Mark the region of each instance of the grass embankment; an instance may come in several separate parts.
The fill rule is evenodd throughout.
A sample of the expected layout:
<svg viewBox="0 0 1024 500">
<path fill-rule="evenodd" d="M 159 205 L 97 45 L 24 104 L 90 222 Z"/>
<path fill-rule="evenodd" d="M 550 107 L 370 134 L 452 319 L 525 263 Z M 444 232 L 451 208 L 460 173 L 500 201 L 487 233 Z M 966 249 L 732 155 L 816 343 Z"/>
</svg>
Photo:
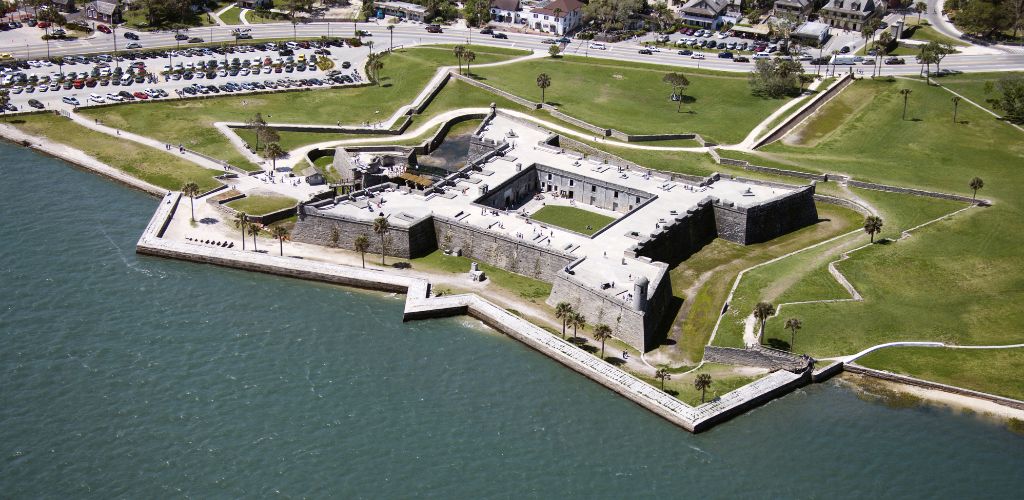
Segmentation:
<svg viewBox="0 0 1024 500">
<path fill-rule="evenodd" d="M 184 29 L 195 27 L 213 26 L 217 24 L 210 15 L 205 12 L 193 13 L 183 18 L 182 22 L 151 25 L 148 23 L 145 9 L 129 9 L 125 8 L 123 12 L 124 27 L 132 30 L 149 31 Z M 214 11 L 219 10 L 223 5 L 213 7 Z"/>
<path fill-rule="evenodd" d="M 802 318 L 804 325 L 797 343 L 816 355 L 847 354 L 876 343 L 901 340 L 935 340 L 968 345 L 1006 344 L 1024 341 L 1018 331 L 1024 316 L 1020 303 L 1024 300 L 1024 241 L 1024 201 L 1018 193 L 1024 174 L 1016 166 L 1024 162 L 1024 134 L 973 106 L 959 106 L 958 123 L 952 123 L 951 93 L 918 81 L 898 80 L 894 82 L 858 81 L 822 109 L 822 117 L 805 122 L 802 138 L 793 144 L 774 144 L 766 148 L 772 155 L 808 168 L 844 172 L 861 179 L 970 195 L 968 180 L 977 175 L 988 183 L 980 194 L 995 201 L 994 207 L 973 210 L 920 231 L 909 239 L 859 252 L 839 266 L 865 298 L 864 302 L 791 306 L 785 316 Z M 956 378 L 957 371 L 971 371 L 962 358 L 929 351 L 900 351 L 908 369 L 926 364 L 922 356 L 944 356 L 954 384 L 969 377 Z M 906 121 L 901 119 L 904 98 L 897 92 L 904 87 L 911 90 Z M 782 321 L 769 321 L 769 334 L 780 331 Z M 1007 395 L 1013 388 L 1000 384 L 991 391 Z M 886 368 L 884 358 L 875 365 Z"/>
<path fill-rule="evenodd" d="M 868 367 L 890 371 L 938 382 L 1005 396 L 1024 401 L 1024 384 L 1020 379 L 1020 374 L 1024 372 L 1024 349 L 995 349 L 973 350 L 938 348 L 893 347 L 879 350 L 859 359 L 857 363 Z"/>
<path fill-rule="evenodd" d="M 747 74 L 683 69 L 691 84 L 685 91 L 684 103 L 678 113 L 676 103 L 669 99 L 672 89 L 661 80 L 666 73 L 681 71 L 676 67 L 591 59 L 567 56 L 563 58 L 533 60 L 513 65 L 474 70 L 484 82 L 531 100 L 540 100 L 540 91 L 535 84 L 537 75 L 544 72 L 551 76 L 552 84 L 546 91 L 545 99 L 566 113 L 602 127 L 614 128 L 631 134 L 699 132 L 703 137 L 725 143 L 739 142 L 758 123 L 787 101 L 787 99 L 765 99 L 751 95 Z"/>
<path fill-rule="evenodd" d="M 1003 72 L 1001 73 L 970 73 L 947 75 L 933 78 L 933 82 L 944 86 L 960 94 L 981 106 L 997 114 L 1003 114 L 995 108 L 987 100 L 999 97 L 999 92 L 996 88 L 991 93 L 986 93 L 985 88 L 987 83 L 991 82 L 994 86 L 1001 79 L 1024 75 L 1020 72 Z M 971 105 L 962 101 L 961 105 Z"/>
<path fill-rule="evenodd" d="M 694 387 L 694 381 L 699 374 L 707 373 L 712 376 L 712 385 L 705 392 L 705 402 L 712 400 L 758 379 L 763 375 L 751 376 L 738 375 L 735 367 L 709 363 L 695 371 L 684 375 L 673 375 L 671 380 L 665 381 L 664 386 L 665 391 L 688 405 L 695 406 L 702 404 L 702 393 Z M 639 377 L 655 387 L 662 388 L 662 381 L 647 376 Z"/>
<path fill-rule="evenodd" d="M 214 177 L 222 172 L 203 168 L 174 155 L 126 140 L 121 140 L 83 127 L 66 118 L 50 114 L 38 114 L 19 117 L 9 123 L 30 134 L 47 138 L 51 140 L 83 151 L 87 154 L 115 168 L 135 177 L 168 190 L 179 190 L 185 182 L 194 181 L 199 185 L 201 191 L 206 191 L 221 185 Z"/>
<path fill-rule="evenodd" d="M 570 206 L 545 206 L 533 214 L 531 218 L 536 221 L 564 228 L 588 236 L 592 235 L 614 221 L 616 219 L 598 213 Z"/>
<path fill-rule="evenodd" d="M 240 15 L 242 11 L 239 7 L 233 6 L 220 14 L 219 17 L 225 24 L 230 25 L 239 25 L 243 24 L 240 18 Z M 251 12 L 249 15 L 252 16 Z"/>
<path fill-rule="evenodd" d="M 179 100 L 81 110 L 82 114 L 116 127 L 173 144 L 183 144 L 190 148 L 242 167 L 251 166 L 248 160 L 212 125 L 218 121 L 246 122 L 256 113 L 261 113 L 266 121 L 278 123 L 333 124 L 357 124 L 384 120 L 400 107 L 411 102 L 421 91 L 439 66 L 451 64 L 454 60 L 449 51 L 425 48 L 398 50 L 384 60 L 385 66 L 381 73 L 382 85 L 356 88 L 313 90 L 305 92 L 227 96 L 201 100 Z M 502 53 L 490 53 L 486 47 L 474 47 L 479 61 L 496 61 L 513 57 Z"/>
<path fill-rule="evenodd" d="M 245 197 L 228 203 L 227 202 L 226 206 L 250 215 L 263 215 L 275 212 L 287 208 L 293 207 L 297 204 L 297 200 L 289 197 L 264 195 L 249 195 Z"/>
<path fill-rule="evenodd" d="M 542 303 L 551 293 L 552 285 L 532 278 L 514 273 L 479 262 L 479 266 L 493 284 L 531 302 Z M 464 275 L 468 273 L 473 260 L 466 257 L 449 256 L 440 251 L 436 251 L 426 256 L 409 260 L 414 268 L 424 268 L 428 270 Z"/>
</svg>

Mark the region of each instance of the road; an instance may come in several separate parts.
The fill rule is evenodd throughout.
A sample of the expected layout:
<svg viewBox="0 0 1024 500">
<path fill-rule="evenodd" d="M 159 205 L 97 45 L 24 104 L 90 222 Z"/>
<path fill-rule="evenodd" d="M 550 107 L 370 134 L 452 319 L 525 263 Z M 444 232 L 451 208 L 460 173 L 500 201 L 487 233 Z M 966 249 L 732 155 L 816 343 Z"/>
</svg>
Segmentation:
<svg viewBox="0 0 1024 500">
<path fill-rule="evenodd" d="M 549 46 L 542 43 L 546 36 L 510 33 L 507 40 L 494 39 L 473 30 L 449 28 L 438 34 L 427 33 L 421 24 L 403 23 L 395 26 L 393 36 L 394 46 L 406 46 L 425 43 L 472 43 L 495 46 L 547 51 Z M 739 72 L 749 71 L 752 65 L 713 57 L 703 60 L 694 60 L 671 51 L 645 55 L 638 54 L 639 44 L 631 41 L 609 44 L 609 50 L 588 50 L 586 42 L 575 40 L 564 49 L 569 54 L 624 61 L 638 61 L 684 67 L 690 67 Z M 254 39 L 331 36 L 351 37 L 353 33 L 353 24 L 325 23 L 300 24 L 294 28 L 290 23 L 249 25 Z M 1024 71 L 1024 54 L 984 55 L 954 54 L 943 60 L 943 67 L 951 70 L 969 72 L 994 71 Z M 113 36 L 102 34 L 91 38 L 69 41 L 51 41 L 49 51 L 52 56 L 104 52 L 111 52 L 113 48 Z M 175 47 L 174 32 L 138 32 L 142 46 L 148 49 Z M 231 26 L 216 26 L 192 29 L 188 35 L 201 37 L 208 42 L 233 41 Z M 377 50 L 390 46 L 391 39 L 384 23 L 359 23 L 358 28 L 374 35 L 365 40 L 373 41 Z M 24 46 L 0 47 L 0 51 L 12 53 L 16 58 L 39 57 L 46 52 L 46 43 L 40 39 Z M 884 75 L 916 74 L 920 71 L 914 63 L 903 66 L 885 66 L 882 71 Z M 126 40 L 119 35 L 124 31 L 119 29 L 118 48 L 122 47 Z"/>
</svg>

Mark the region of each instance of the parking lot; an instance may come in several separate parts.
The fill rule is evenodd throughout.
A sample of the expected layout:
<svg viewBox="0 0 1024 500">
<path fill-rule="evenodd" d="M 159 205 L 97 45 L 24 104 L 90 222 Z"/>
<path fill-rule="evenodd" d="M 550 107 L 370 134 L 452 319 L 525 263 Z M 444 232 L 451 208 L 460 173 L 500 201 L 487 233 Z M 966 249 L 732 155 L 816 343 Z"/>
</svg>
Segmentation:
<svg viewBox="0 0 1024 500">
<path fill-rule="evenodd" d="M 0 86 L 10 92 L 11 101 L 7 111 L 12 112 L 97 105 L 115 102 L 169 98 L 185 98 L 197 96 L 230 93 L 270 91 L 286 88 L 312 88 L 363 83 L 359 69 L 368 52 L 366 47 L 348 47 L 338 40 L 327 42 L 284 42 L 280 44 L 259 44 L 222 48 L 186 48 L 164 51 L 133 51 L 120 54 L 116 61 L 111 54 L 65 57 L 62 67 L 48 60 L 34 60 L 5 63 L 0 71 Z M 334 62 L 332 69 L 322 70 L 316 63 L 320 58 Z"/>
</svg>

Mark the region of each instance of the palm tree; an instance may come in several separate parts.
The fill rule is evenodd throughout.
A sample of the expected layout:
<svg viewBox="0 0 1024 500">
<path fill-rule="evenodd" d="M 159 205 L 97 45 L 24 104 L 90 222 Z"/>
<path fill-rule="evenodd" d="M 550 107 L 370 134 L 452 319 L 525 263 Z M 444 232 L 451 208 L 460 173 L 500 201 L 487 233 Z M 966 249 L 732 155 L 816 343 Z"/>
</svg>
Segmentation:
<svg viewBox="0 0 1024 500">
<path fill-rule="evenodd" d="M 690 83 L 686 76 L 681 73 L 668 73 L 663 78 L 663 82 L 670 85 L 672 87 L 673 97 L 676 97 L 676 91 L 677 87 L 679 90 L 677 102 L 677 113 L 681 110 L 682 94 L 685 89 Z"/>
<path fill-rule="evenodd" d="M 247 213 L 239 211 L 235 213 L 234 223 L 235 227 L 240 229 L 242 233 L 242 237 L 243 251 L 245 250 L 245 236 L 248 223 Z"/>
<path fill-rule="evenodd" d="M 607 325 L 602 323 L 598 324 L 594 327 L 594 338 L 601 341 L 601 358 L 604 359 L 604 352 L 605 342 L 607 339 L 612 337 L 612 329 Z"/>
<path fill-rule="evenodd" d="M 254 252 L 257 251 L 257 244 L 256 246 L 257 237 L 262 233 L 262 228 L 259 223 L 254 222 L 249 223 L 247 228 L 248 232 L 253 238 Z"/>
<path fill-rule="evenodd" d="M 763 302 L 763 301 L 756 304 L 753 313 L 755 317 L 760 323 L 760 332 L 759 339 L 764 337 L 764 331 L 767 319 L 768 319 L 775 314 L 775 308 L 771 303 Z"/>
<path fill-rule="evenodd" d="M 472 75 L 471 70 L 471 64 L 475 59 L 475 53 L 471 51 L 467 50 L 464 55 L 466 62 L 466 71 L 467 75 Z"/>
<path fill-rule="evenodd" d="M 536 85 L 541 89 L 542 93 L 542 105 L 545 101 L 545 96 L 546 88 L 549 88 L 551 84 L 551 79 L 549 75 L 545 73 L 542 73 L 537 76 Z"/>
<path fill-rule="evenodd" d="M 286 152 L 280 147 L 279 143 L 275 142 L 271 142 L 265 146 L 264 155 L 267 158 L 272 160 L 272 168 L 276 171 L 276 159 L 282 158 L 286 156 Z"/>
<path fill-rule="evenodd" d="M 956 123 L 957 112 L 959 103 L 961 101 L 961 97 L 957 96 L 955 96 L 951 98 L 954 108 L 953 119 L 953 123 Z"/>
<path fill-rule="evenodd" d="M 195 221 L 194 214 L 194 198 L 200 194 L 200 189 L 197 183 L 190 181 L 182 186 L 181 190 L 184 195 L 190 197 L 191 219 L 193 223 Z"/>
<path fill-rule="evenodd" d="M 973 200 L 976 201 L 976 195 L 978 190 L 984 187 L 984 181 L 979 177 L 974 177 L 969 184 L 970 188 L 974 191 Z"/>
<path fill-rule="evenodd" d="M 863 227 L 865 232 L 871 236 L 871 243 L 873 243 L 874 235 L 879 233 L 882 229 L 883 225 L 883 221 L 880 217 L 876 216 L 868 216 L 865 220 Z"/>
<path fill-rule="evenodd" d="M 462 59 L 467 49 L 462 45 L 456 45 L 453 49 L 453 55 L 458 59 L 459 69 L 459 74 L 462 75 Z"/>
<path fill-rule="evenodd" d="M 57 64 L 59 68 L 60 75 L 63 76 L 63 70 L 62 68 L 65 62 L 64 58 L 60 56 L 57 56 L 53 58 L 55 64 Z"/>
<path fill-rule="evenodd" d="M 259 141 L 261 137 L 263 130 L 267 125 L 266 121 L 262 117 L 261 113 L 257 112 L 248 122 L 247 124 L 254 132 L 256 138 L 255 147 L 255 151 L 259 151 Z"/>
<path fill-rule="evenodd" d="M 563 324 L 562 327 L 562 337 L 565 338 L 566 327 L 569 320 L 574 313 L 574 311 L 570 303 L 566 302 L 560 302 L 556 305 L 555 314 L 556 319 L 561 319 Z"/>
<path fill-rule="evenodd" d="M 369 238 L 365 235 L 359 235 L 353 240 L 354 249 L 361 254 L 362 262 L 362 267 L 365 268 L 365 254 L 369 248 L 370 243 Z"/>
<path fill-rule="evenodd" d="M 918 14 L 918 25 L 920 25 L 921 19 L 921 15 L 927 12 L 928 7 L 926 2 L 922 1 L 917 1 L 914 6 Z"/>
<path fill-rule="evenodd" d="M 797 318 L 789 318 L 785 324 L 785 328 L 791 330 L 791 336 L 790 349 L 792 352 L 795 342 L 795 335 L 798 330 L 802 328 L 802 322 Z"/>
<path fill-rule="evenodd" d="M 382 266 L 385 266 L 385 237 L 390 229 L 390 225 L 386 217 L 380 216 L 375 219 L 373 223 L 373 231 L 381 238 L 381 246 Z"/>
<path fill-rule="evenodd" d="M 661 380 L 661 390 L 664 391 L 664 385 L 666 380 L 671 380 L 671 375 L 665 368 L 661 368 L 656 371 L 655 378 Z"/>
<path fill-rule="evenodd" d="M 586 318 L 582 313 L 574 312 L 569 320 L 569 324 L 573 327 L 574 331 L 574 337 L 578 337 L 578 328 L 585 328 L 587 324 Z"/>
<path fill-rule="evenodd" d="M 903 88 L 898 92 L 903 96 L 904 100 L 903 114 L 902 119 L 905 120 L 906 118 L 907 104 L 909 96 L 912 92 L 912 90 L 907 88 Z"/>
<path fill-rule="evenodd" d="M 712 378 L 710 374 L 706 373 L 698 374 L 694 381 L 694 386 L 696 389 L 701 391 L 702 395 L 701 403 L 703 404 L 705 401 L 706 390 L 712 385 Z"/>
<path fill-rule="evenodd" d="M 279 240 L 280 254 L 283 257 L 283 241 L 289 238 L 290 234 L 286 227 L 279 225 L 272 228 L 271 233 L 273 237 Z"/>
</svg>

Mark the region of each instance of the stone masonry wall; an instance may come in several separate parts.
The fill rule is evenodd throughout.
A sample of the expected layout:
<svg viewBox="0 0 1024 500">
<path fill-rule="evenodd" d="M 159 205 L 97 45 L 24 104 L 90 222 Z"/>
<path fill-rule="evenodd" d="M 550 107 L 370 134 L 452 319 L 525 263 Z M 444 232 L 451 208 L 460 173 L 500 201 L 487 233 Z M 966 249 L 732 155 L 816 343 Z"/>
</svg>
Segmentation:
<svg viewBox="0 0 1024 500">
<path fill-rule="evenodd" d="M 446 217 L 433 216 L 433 233 L 436 237 L 437 248 L 461 249 L 463 256 L 503 269 L 547 282 L 553 282 L 557 274 L 574 260 L 573 256 L 551 248 L 546 248 L 531 244 L 528 240 L 515 238 L 499 233 L 462 223 Z"/>
<path fill-rule="evenodd" d="M 366 235 L 371 243 L 368 253 L 380 253 L 380 238 L 372 231 L 372 221 L 367 221 L 317 213 L 310 207 L 304 206 L 293 231 L 292 238 L 295 241 L 330 247 L 334 246 L 353 251 L 355 238 L 361 235 Z M 426 217 L 413 223 L 408 227 L 400 227 L 392 226 L 388 234 L 390 241 L 387 254 L 393 256 L 404 258 L 413 258 L 428 254 L 436 248 L 436 239 L 430 217 Z M 336 246 L 331 241 L 332 229 L 337 230 L 338 238 Z"/>
<path fill-rule="evenodd" d="M 597 291 L 579 281 L 573 276 L 563 272 L 554 279 L 552 292 L 547 301 L 552 308 L 560 302 L 568 302 L 578 312 L 584 315 L 589 325 L 603 323 L 610 326 L 615 337 L 642 351 L 647 351 L 647 331 L 643 312 L 634 310 L 625 302 Z"/>
<path fill-rule="evenodd" d="M 700 203 L 697 207 L 689 209 L 663 225 L 658 232 L 646 236 L 627 252 L 628 257 L 647 257 L 655 261 L 673 264 L 680 262 L 713 240 L 717 235 L 714 210 L 709 199 Z"/>
<path fill-rule="evenodd" d="M 705 362 L 719 363 L 733 365 L 759 367 L 774 370 L 782 369 L 792 371 L 799 371 L 807 368 L 810 362 L 809 358 L 793 355 L 756 346 L 751 348 L 735 348 L 712 346 L 705 346 L 703 358 Z"/>
<path fill-rule="evenodd" d="M 749 208 L 737 207 L 732 203 L 714 199 L 714 213 L 719 236 L 730 241 L 746 245 L 765 241 L 817 222 L 817 212 L 814 203 L 814 185 L 803 188 L 783 198 Z"/>
</svg>

